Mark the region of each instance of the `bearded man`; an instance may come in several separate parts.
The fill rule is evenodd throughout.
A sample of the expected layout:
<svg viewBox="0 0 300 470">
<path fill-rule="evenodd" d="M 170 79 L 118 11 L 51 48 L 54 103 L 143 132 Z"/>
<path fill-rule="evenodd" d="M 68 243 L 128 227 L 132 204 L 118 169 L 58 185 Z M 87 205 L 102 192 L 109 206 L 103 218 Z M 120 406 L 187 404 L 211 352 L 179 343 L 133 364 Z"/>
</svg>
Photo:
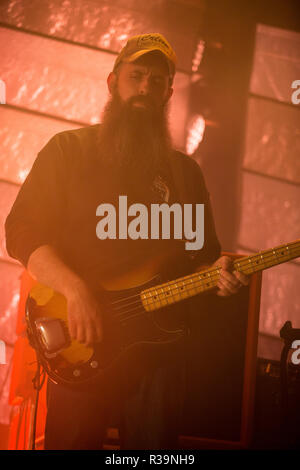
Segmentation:
<svg viewBox="0 0 300 470">
<path fill-rule="evenodd" d="M 7 252 L 22 263 L 36 280 L 64 295 L 67 300 L 69 333 L 71 338 L 87 345 L 97 344 L 105 339 L 106 332 L 102 319 L 101 297 L 104 290 L 126 289 L 145 282 L 158 270 L 168 280 L 213 264 L 221 267 L 217 295 L 226 296 L 237 292 L 240 286 L 248 284 L 248 277 L 230 270 L 231 259 L 220 256 L 220 245 L 216 235 L 208 194 L 200 168 L 193 160 L 173 149 L 168 126 L 168 104 L 173 92 L 172 86 L 176 65 L 176 55 L 164 36 L 156 33 L 131 37 L 118 56 L 107 81 L 111 97 L 105 107 L 101 124 L 56 134 L 39 153 L 6 221 Z M 184 354 L 180 341 L 178 346 L 153 351 L 150 346 L 135 350 L 97 382 L 85 388 L 71 388 L 48 381 L 48 410 L 45 435 L 45 449 L 101 449 L 107 426 L 113 422 L 119 426 L 121 449 L 153 449 L 176 448 L 184 396 Z M 117 207 L 118 195 L 126 195 L 129 203 L 155 204 L 192 203 L 205 204 L 204 248 L 192 253 L 185 250 L 183 240 L 110 238 L 100 240 L 96 235 L 96 208 L 101 203 L 107 203 Z M 178 305 L 176 315 L 180 316 L 188 308 Z"/>
</svg>

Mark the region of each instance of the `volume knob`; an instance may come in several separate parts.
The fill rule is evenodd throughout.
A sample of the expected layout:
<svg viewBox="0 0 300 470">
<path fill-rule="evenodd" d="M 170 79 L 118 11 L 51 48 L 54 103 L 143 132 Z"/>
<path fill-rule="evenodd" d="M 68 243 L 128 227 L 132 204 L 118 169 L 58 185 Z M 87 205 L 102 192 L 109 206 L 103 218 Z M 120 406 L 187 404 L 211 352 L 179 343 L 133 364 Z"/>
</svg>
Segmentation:
<svg viewBox="0 0 300 470">
<path fill-rule="evenodd" d="M 95 369 L 96 368 L 98 368 L 98 362 L 96 360 L 92 360 L 94 361 L 91 361 L 90 366 Z"/>
</svg>

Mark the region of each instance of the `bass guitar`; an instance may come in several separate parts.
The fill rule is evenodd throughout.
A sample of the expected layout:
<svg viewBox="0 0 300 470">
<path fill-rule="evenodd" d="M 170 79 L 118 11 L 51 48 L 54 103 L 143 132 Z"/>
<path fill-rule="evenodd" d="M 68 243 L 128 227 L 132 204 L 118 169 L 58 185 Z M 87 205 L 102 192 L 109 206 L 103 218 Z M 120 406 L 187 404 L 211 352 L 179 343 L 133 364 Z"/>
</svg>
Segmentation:
<svg viewBox="0 0 300 470">
<path fill-rule="evenodd" d="M 88 346 L 71 339 L 68 330 L 68 322 L 67 299 L 61 294 L 48 287 L 38 283 L 32 288 L 27 299 L 25 316 L 27 325 L 27 331 L 30 343 L 35 349 L 39 360 L 50 377 L 55 383 L 72 384 L 82 384 L 98 378 L 119 361 L 125 353 L 143 344 L 158 345 L 172 343 L 181 339 L 185 333 L 184 329 L 168 327 L 164 321 L 164 311 L 169 310 L 165 308 L 188 298 L 215 289 L 218 283 L 221 267 L 216 266 L 167 282 L 159 283 L 159 273 L 148 281 L 135 285 L 131 278 L 132 287 L 119 289 L 120 283 L 112 283 L 109 289 L 101 289 L 101 309 L 104 334 L 101 342 Z M 300 256 L 300 239 L 296 241 L 254 254 L 236 259 L 233 263 L 233 269 L 248 275 L 294 259 Z"/>
</svg>

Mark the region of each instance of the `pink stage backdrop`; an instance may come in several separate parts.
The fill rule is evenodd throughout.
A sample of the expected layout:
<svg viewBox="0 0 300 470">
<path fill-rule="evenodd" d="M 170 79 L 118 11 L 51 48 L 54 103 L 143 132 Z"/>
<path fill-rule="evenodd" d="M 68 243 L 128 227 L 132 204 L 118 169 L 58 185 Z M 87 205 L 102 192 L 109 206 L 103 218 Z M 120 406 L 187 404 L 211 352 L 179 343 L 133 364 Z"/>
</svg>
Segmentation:
<svg viewBox="0 0 300 470">
<path fill-rule="evenodd" d="M 243 195 L 238 249 L 249 252 L 254 252 L 295 240 L 300 238 L 300 105 L 294 105 L 291 98 L 293 90 L 291 86 L 293 81 L 300 77 L 300 34 L 258 24 L 256 35 L 256 43 L 249 97 L 242 184 Z M 260 319 L 260 332 L 277 338 L 280 330 L 286 320 L 291 320 L 294 327 L 300 328 L 300 298 L 299 293 L 300 259 L 273 268 L 263 273 L 262 297 Z"/>
<path fill-rule="evenodd" d="M 190 83 L 190 74 L 199 21 L 192 6 L 173 5 L 165 15 L 167 5 L 157 2 L 147 4 L 136 1 L 116 1 L 112 2 L 88 0 L 84 2 L 77 0 L 66 2 L 54 0 L 48 2 L 12 0 L 3 0 L 0 5 L 0 21 L 4 24 L 0 29 L 0 46 L 1 50 L 0 77 L 6 85 L 6 105 L 1 105 L 0 114 L 0 263 L 1 301 L 0 336 L 7 344 L 7 365 L 0 367 L 0 423 L 8 424 L 10 411 L 7 402 L 11 356 L 15 339 L 15 327 L 18 295 L 20 286 L 19 279 L 22 269 L 19 263 L 11 259 L 6 253 L 4 235 L 4 222 L 13 202 L 39 151 L 55 133 L 100 122 L 101 111 L 108 97 L 106 79 L 112 68 L 116 55 L 132 35 L 152 31 L 160 31 L 170 40 L 177 52 L 179 70 L 175 79 L 175 92 L 170 108 L 170 126 L 175 146 L 184 150 Z M 200 1 L 196 11 L 202 11 Z"/>
<path fill-rule="evenodd" d="M 1 52 L 0 77 L 6 84 L 6 105 L 0 105 L 0 326 L 0 336 L 7 344 L 7 366 L 0 366 L 0 423 L 8 424 L 10 411 L 7 402 L 12 350 L 16 339 L 15 328 L 19 288 L 19 277 L 22 271 L 20 264 L 9 258 L 5 249 L 3 224 L 13 202 L 39 151 L 55 133 L 99 122 L 102 108 L 107 99 L 106 77 L 111 70 L 117 54 L 130 36 L 151 31 L 158 31 L 165 35 L 174 47 L 178 58 L 178 71 L 175 81 L 175 92 L 170 109 L 170 122 L 174 145 L 181 150 L 185 150 L 189 109 L 192 64 L 203 14 L 203 2 L 195 0 L 183 2 L 124 0 L 104 1 L 87 0 L 47 1 L 2 0 L 0 4 L 0 48 Z M 243 192 L 241 218 L 237 249 L 240 253 L 251 253 L 299 238 L 300 176 L 299 154 L 300 146 L 300 108 L 291 104 L 291 82 L 300 78 L 300 35 L 259 25 L 248 106 L 248 116 L 241 182 Z M 294 261 L 264 272 L 259 331 L 276 337 L 285 320 L 292 320 L 294 326 L 300 328 L 299 261 Z M 216 154 L 216 173 L 218 167 Z"/>
</svg>

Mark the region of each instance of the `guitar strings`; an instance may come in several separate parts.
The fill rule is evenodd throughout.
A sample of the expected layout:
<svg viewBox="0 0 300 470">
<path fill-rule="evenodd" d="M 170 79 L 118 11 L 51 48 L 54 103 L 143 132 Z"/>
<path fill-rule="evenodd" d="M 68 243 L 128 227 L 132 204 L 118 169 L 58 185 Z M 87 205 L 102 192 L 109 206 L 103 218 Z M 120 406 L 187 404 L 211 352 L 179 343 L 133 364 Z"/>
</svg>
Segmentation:
<svg viewBox="0 0 300 470">
<path fill-rule="evenodd" d="M 192 279 L 200 276 L 207 276 L 207 279 L 213 277 L 205 274 L 210 271 L 214 275 L 216 270 L 221 268 L 216 267 L 204 272 L 200 271 L 184 277 L 162 284 L 162 286 L 168 286 L 172 287 L 173 285 L 183 281 L 183 283 L 185 279 Z M 240 266 L 244 265 L 250 269 L 246 274 L 250 274 L 258 271 L 253 271 L 253 266 L 249 264 L 249 257 L 240 259 L 242 260 L 238 262 Z M 112 305 L 117 304 L 132 298 L 140 297 L 140 294 L 135 294 L 118 300 L 111 303 Z M 266 256 L 264 259 L 264 262 L 268 260 L 268 258 L 273 258 L 276 260 L 279 258 L 275 255 L 275 259 L 274 257 L 274 253 L 270 251 L 270 256 Z M 144 290 L 157 290 L 156 286 Z M 293 250 L 289 250 L 289 257 Z M 256 266 L 261 266 L 261 264 L 256 264 Z M 162 290 L 162 287 L 157 288 Z M 293 242 L 296 244 L 299 242 Z M 175 288 L 179 288 L 176 285 Z M 288 259 L 284 261 L 289 261 Z M 297 251 L 297 249 L 293 251 Z M 299 247 L 300 249 L 300 244 Z M 294 257 L 290 258 L 291 259 Z"/>
<path fill-rule="evenodd" d="M 133 308 L 129 308 L 129 310 L 124 310 L 120 313 L 119 313 L 114 317 L 121 319 L 121 317 L 126 317 L 126 320 L 130 318 L 132 318 L 136 316 L 141 312 L 146 313 L 144 312 L 149 313 L 143 306 L 141 299 L 139 294 L 130 297 L 137 297 L 137 300 L 128 304 L 119 307 L 118 310 L 121 310 L 135 305 L 137 306 Z M 188 293 L 197 287 L 197 283 L 199 285 L 202 283 L 199 279 L 198 281 L 194 281 L 190 282 L 190 284 L 185 286 L 184 293 Z M 151 305 L 158 302 L 162 302 L 160 297 L 159 299 L 152 302 L 149 302 L 148 305 Z M 137 309 L 137 308 L 141 309 L 133 315 L 127 315 L 130 313 Z M 211 280 L 215 280 L 213 276 L 210 277 Z M 175 302 L 170 302 L 172 303 L 165 305 L 171 305 Z M 212 288 L 216 286 L 212 284 Z M 174 297 L 174 293 L 172 293 L 173 298 Z M 158 297 L 160 296 L 156 294 L 157 298 Z M 163 307 L 164 305 L 161 306 L 161 307 L 157 307 L 159 308 Z M 127 301 L 127 298 L 123 299 Z M 117 311 L 116 307 L 114 310 Z M 174 301 L 177 302 L 177 300 Z"/>
<path fill-rule="evenodd" d="M 133 305 L 137 303 L 140 304 L 136 306 L 136 307 L 123 312 L 116 315 L 117 318 L 126 317 L 126 320 L 134 317 L 140 314 L 141 313 L 147 313 L 147 311 L 142 305 L 140 301 L 138 301 L 131 304 L 126 305 L 126 307 Z M 185 289 L 185 292 L 189 292 L 195 288 L 194 284 L 193 287 L 191 284 L 191 287 Z M 170 304 L 162 305 L 161 307 L 157 307 L 160 308 L 170 305 L 177 302 L 179 300 L 177 299 L 176 298 L 175 302 L 171 302 Z M 129 315 L 127 314 L 132 312 L 137 309 L 140 310 L 138 310 L 135 314 L 127 316 Z M 157 300 L 149 303 L 150 305 L 161 301 L 161 299 Z M 211 288 L 215 287 L 216 286 L 212 284 Z M 196 282 L 192 283 L 195 284 L 195 283 Z M 198 283 L 199 285 L 199 280 Z M 139 307 L 143 308 L 139 308 Z"/>
<path fill-rule="evenodd" d="M 138 305 L 134 308 L 129 309 L 127 312 L 120 313 L 114 317 L 117 317 L 121 322 L 123 319 L 124 316 L 124 320 L 128 320 L 136 317 L 140 315 L 141 314 L 149 313 L 142 305 L 139 301 L 138 303 L 140 305 Z M 194 289 L 194 287 L 190 287 L 192 288 L 187 288 L 186 287 L 185 292 L 189 292 L 189 291 Z M 159 302 L 161 300 L 159 300 L 151 302 L 151 304 Z M 164 305 L 166 306 L 171 305 L 175 302 L 173 302 L 170 304 Z M 132 315 L 128 315 L 128 313 L 131 313 L 132 311 Z M 138 310 L 134 313 L 133 312 L 134 310 Z M 216 287 L 212 285 L 212 289 L 214 287 Z M 137 295 L 139 298 L 140 299 L 139 295 Z"/>
<path fill-rule="evenodd" d="M 122 321 L 124 316 L 124 321 L 127 320 L 134 318 L 140 315 L 140 314 L 144 314 L 151 313 L 151 311 L 149 312 L 144 308 L 142 303 L 141 302 L 140 295 L 137 295 L 138 299 L 138 300 L 130 304 L 126 305 L 126 307 L 138 303 L 138 305 L 134 308 L 132 308 L 115 316 L 115 318 L 117 318 L 121 321 Z M 197 281 L 193 281 L 191 282 L 189 287 L 185 287 L 184 292 L 188 293 L 193 290 L 198 286 L 194 284 L 201 284 L 203 280 L 199 280 Z M 151 305 L 155 303 L 161 302 L 161 299 L 147 303 L 149 304 L 147 305 Z M 177 300 L 174 302 L 169 303 L 171 304 L 163 305 L 157 308 L 161 308 L 165 306 L 172 305 L 177 302 L 179 301 Z M 209 280 L 215 280 L 214 277 L 216 276 L 210 276 Z M 215 286 L 217 285 L 212 283 L 211 288 L 217 287 Z M 132 311 L 132 315 L 128 315 L 128 313 L 131 313 Z M 134 313 L 133 312 L 134 310 L 138 310 Z M 219 275 L 217 278 L 218 279 Z"/>
<path fill-rule="evenodd" d="M 128 319 L 133 317 L 127 314 L 130 313 L 137 309 L 141 305 L 141 299 L 140 294 L 135 294 L 135 295 L 126 297 L 117 301 L 111 303 L 111 305 L 119 304 L 135 298 L 136 300 L 132 302 L 125 305 L 121 305 L 113 310 L 118 311 L 116 310 L 123 311 L 114 316 L 117 318 L 126 317 Z M 209 279 L 210 281 L 214 281 L 219 278 L 219 268 L 216 267 L 211 269 L 212 275 L 205 279 L 199 279 L 199 275 L 201 275 L 201 272 L 195 274 L 188 278 L 190 281 L 189 286 L 184 285 L 184 292 L 188 293 L 197 287 L 201 287 L 199 286 Z M 160 294 L 154 286 L 153 288 L 149 288 L 149 290 L 153 290 L 153 293 L 155 293 L 155 297 L 158 297 L 158 300 L 148 301 L 148 305 L 152 305 L 159 302 L 165 298 L 160 298 Z M 252 265 L 248 265 L 249 261 L 243 257 L 239 263 L 241 267 L 242 263 L 243 264 L 250 268 L 249 274 L 253 273 L 253 269 Z M 179 291 L 179 286 L 174 287 L 169 287 L 169 292 L 171 292 L 171 296 L 178 295 Z M 168 286 L 173 285 L 178 283 L 178 279 L 167 284 Z M 137 306 L 125 311 L 122 309 L 130 307 L 137 304 Z M 147 311 L 143 306 L 140 312 Z M 274 257 L 274 253 L 270 253 L 272 259 Z M 264 258 L 266 260 L 271 257 L 269 256 Z M 172 303 L 165 305 L 171 305 L 175 302 L 170 302 Z M 279 258 L 275 255 L 276 256 L 274 260 Z M 211 286 L 212 289 L 216 284 Z M 173 292 L 176 288 L 177 292 Z M 135 313 L 134 316 L 135 316 L 139 313 Z M 175 303 L 178 301 L 176 298 Z M 163 288 L 157 288 L 160 290 Z"/>
<path fill-rule="evenodd" d="M 135 295 L 125 297 L 116 301 L 111 302 L 111 305 L 114 305 L 131 300 L 132 299 L 140 299 L 140 296 L 141 292 L 138 294 L 133 294 Z M 201 282 L 200 281 L 200 279 L 197 281 L 191 280 L 195 277 L 199 277 L 200 273 L 199 271 L 199 273 L 195 273 L 195 274 L 188 277 L 186 278 L 188 279 L 190 284 L 197 282 Z M 179 280 L 175 281 L 170 281 L 170 283 L 165 283 L 160 285 L 166 287 L 172 284 L 172 285 L 176 283 L 176 284 L 180 282 L 184 282 L 184 278 L 179 278 Z M 151 290 L 155 291 L 162 290 L 162 287 L 158 287 L 153 286 L 143 290 L 147 291 Z M 133 302 L 125 305 L 124 306 L 124 307 L 127 307 L 135 303 Z M 158 298 L 161 293 L 161 292 L 154 295 Z M 215 268 L 211 271 L 213 272 L 219 270 Z M 213 278 L 213 276 L 209 276 L 209 280 Z M 186 290 L 187 283 L 186 285 L 185 283 L 184 289 Z M 177 290 L 179 287 L 174 286 Z M 123 306 L 120 306 L 121 309 Z M 201 280 L 202 281 L 204 281 L 204 279 Z M 205 279 L 207 281 L 208 277 L 207 279 Z"/>
<path fill-rule="evenodd" d="M 138 305 L 134 308 L 129 309 L 128 311 L 118 315 L 115 317 L 120 317 L 119 320 L 120 321 L 126 321 L 138 316 L 142 314 L 144 315 L 148 313 L 142 305 L 142 304 L 138 303 L 140 304 Z M 170 305 L 173 303 L 165 305 L 166 306 Z M 131 315 L 128 315 L 128 313 L 132 313 Z M 134 310 L 136 310 L 135 314 L 134 312 L 133 314 Z M 163 307 L 159 307 L 157 308 L 161 308 Z"/>
<path fill-rule="evenodd" d="M 185 284 L 182 292 L 187 293 L 195 289 L 196 287 L 200 287 L 204 280 L 202 279 L 196 280 L 190 280 L 189 284 Z M 164 293 L 160 292 L 155 292 L 156 290 L 154 287 L 154 296 L 158 298 L 152 301 L 149 301 L 153 296 L 146 298 L 147 302 L 147 305 L 152 305 L 161 302 L 161 300 L 164 300 Z M 134 301 L 118 307 L 114 309 L 115 311 L 120 310 L 124 308 L 127 308 L 137 303 L 141 303 L 141 298 L 140 294 L 131 297 L 137 299 Z M 175 295 L 180 294 L 180 287 L 178 286 L 174 289 L 169 289 L 168 293 L 171 292 L 170 298 Z M 209 279 L 211 282 L 211 287 L 216 287 L 212 283 L 219 278 L 219 271 L 217 276 L 210 276 Z M 115 316 L 118 317 L 123 315 L 121 313 Z M 123 300 L 127 301 L 129 298 L 124 298 Z M 124 312 L 125 314 L 131 311 L 129 310 Z M 169 305 L 173 304 L 175 302 L 171 302 Z"/>
<path fill-rule="evenodd" d="M 138 299 L 134 302 L 128 303 L 125 305 L 120 305 L 119 310 L 129 307 L 134 304 L 139 303 L 140 299 L 140 294 L 136 294 L 136 295 L 121 299 L 118 301 L 112 303 L 112 305 L 118 303 L 126 301 L 131 298 L 135 298 Z M 188 292 L 195 288 L 195 284 L 199 285 L 199 284 L 203 283 L 203 279 L 198 279 L 194 280 L 192 279 L 196 277 L 197 278 L 200 273 L 194 273 L 196 274 L 193 278 L 189 278 L 190 282 L 190 288 L 185 287 L 184 292 Z M 152 289 L 155 293 L 155 297 L 158 297 L 158 300 L 155 300 L 151 302 L 148 302 L 148 305 L 150 305 L 161 301 L 161 298 L 155 287 L 148 290 Z M 209 279 L 214 280 L 215 276 L 214 275 L 209 277 Z M 172 282 L 167 285 L 173 284 L 178 282 L 176 281 Z M 168 292 L 172 292 L 172 288 L 170 287 Z M 252 270 L 254 269 L 250 269 L 249 274 L 254 271 Z M 125 316 L 130 310 L 126 312 L 124 312 Z M 243 264 L 246 264 L 250 267 L 247 262 Z M 176 289 L 178 289 L 178 286 L 175 286 Z M 212 271 L 219 271 L 216 269 Z M 179 292 L 175 292 L 176 295 Z M 118 314 L 121 315 L 123 314 Z"/>
<path fill-rule="evenodd" d="M 169 287 L 171 291 L 174 284 L 176 289 L 180 288 L 175 284 L 178 284 L 186 279 L 190 281 L 191 283 L 197 281 L 195 282 L 205 281 L 209 279 L 213 279 L 213 278 L 217 271 L 219 275 L 220 267 L 216 267 L 209 270 L 212 274 L 211 276 L 207 276 L 207 275 L 200 271 L 191 275 L 168 282 L 161 285 L 162 286 Z M 135 294 L 131 296 L 128 296 L 113 302 L 111 302 L 111 305 L 115 305 L 134 298 L 140 298 L 140 292 L 139 294 Z M 246 259 L 246 263 L 243 258 L 243 261 L 240 261 L 240 266 L 243 264 L 250 269 L 247 273 L 248 274 L 254 273 L 252 265 L 249 265 L 249 263 Z M 162 290 L 162 287 L 158 288 L 154 286 L 144 290 L 150 290 L 155 291 Z M 201 279 L 201 276 L 206 276 L 205 279 Z M 159 293 L 156 292 L 155 296 L 159 296 Z M 273 253 L 271 256 L 272 258 L 275 255 Z M 267 260 L 270 256 L 264 259 Z M 256 266 L 261 266 L 257 264 Z M 129 304 L 125 306 L 132 305 Z"/>
</svg>

